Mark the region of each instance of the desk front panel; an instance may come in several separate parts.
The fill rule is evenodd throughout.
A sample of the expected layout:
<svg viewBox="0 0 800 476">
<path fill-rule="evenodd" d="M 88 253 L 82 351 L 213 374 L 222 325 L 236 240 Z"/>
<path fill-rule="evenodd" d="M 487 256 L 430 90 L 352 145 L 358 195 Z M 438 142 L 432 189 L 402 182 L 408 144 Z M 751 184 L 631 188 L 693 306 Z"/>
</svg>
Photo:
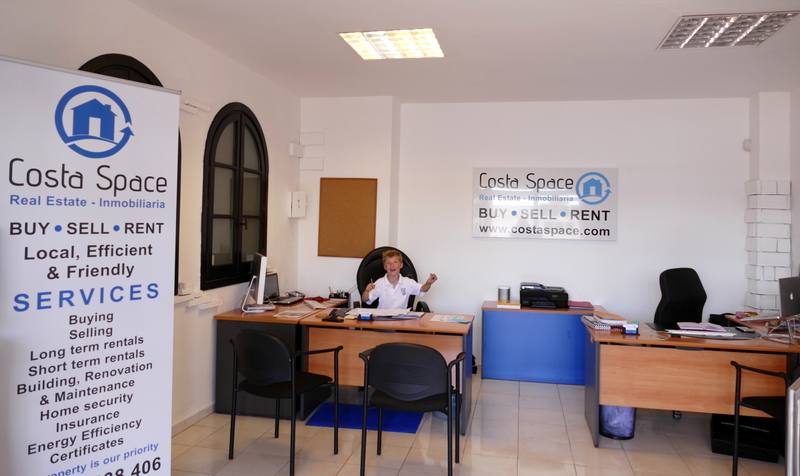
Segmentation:
<svg viewBox="0 0 800 476">
<path fill-rule="evenodd" d="M 380 344 L 396 342 L 421 344 L 431 347 L 439 351 L 448 362 L 454 359 L 460 352 L 465 351 L 464 335 L 430 334 L 415 332 L 378 332 L 337 327 L 309 327 L 308 332 L 308 350 L 316 350 L 336 347 L 341 344 L 345 347 L 339 354 L 339 380 L 341 385 L 362 386 L 364 378 L 364 364 L 358 354 Z M 332 355 L 309 355 L 308 362 L 308 372 L 333 376 L 333 360 Z M 464 366 L 470 366 L 471 362 L 465 361 Z"/>
<path fill-rule="evenodd" d="M 701 349 L 688 349 L 631 345 L 607 345 L 599 345 L 599 404 L 607 405 L 726 414 L 733 414 L 735 382 L 735 368 L 729 363 L 733 360 L 748 366 L 776 371 L 785 371 L 787 367 L 787 355 L 780 354 Z M 749 373 L 744 381 L 743 395 L 784 395 L 782 380 Z M 763 416 L 765 414 L 743 408 L 743 414 Z"/>
</svg>

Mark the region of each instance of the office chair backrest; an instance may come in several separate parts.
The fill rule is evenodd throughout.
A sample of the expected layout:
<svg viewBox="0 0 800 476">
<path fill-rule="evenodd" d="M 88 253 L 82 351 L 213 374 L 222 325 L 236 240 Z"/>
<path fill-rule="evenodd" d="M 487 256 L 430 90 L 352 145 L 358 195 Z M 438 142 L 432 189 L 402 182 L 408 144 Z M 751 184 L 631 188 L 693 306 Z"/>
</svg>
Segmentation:
<svg viewBox="0 0 800 476">
<path fill-rule="evenodd" d="M 663 271 L 659 279 L 662 296 L 655 313 L 654 322 L 669 328 L 675 328 L 677 322 L 701 322 L 704 307 L 707 297 L 700 279 L 695 270 L 691 268 L 676 268 Z"/>
<path fill-rule="evenodd" d="M 238 333 L 234 340 L 236 351 L 237 369 L 247 380 L 256 385 L 269 385 L 274 383 L 291 381 L 292 376 L 291 353 L 287 345 L 279 339 L 264 332 L 252 329 L 244 329 Z"/>
<path fill-rule="evenodd" d="M 435 349 L 417 344 L 397 343 L 390 343 L 377 346 L 372 351 L 369 358 L 369 385 L 398 400 L 407 401 L 419 400 L 425 397 L 446 393 L 450 381 L 447 371 L 447 364 L 443 356 Z"/>
<path fill-rule="evenodd" d="M 368 284 L 384 276 L 386 272 L 383 267 L 382 255 L 384 251 L 391 250 L 396 250 L 401 253 L 403 260 L 403 267 L 401 270 L 401 275 L 417 280 L 417 275 L 413 264 L 407 255 L 402 251 L 392 247 L 384 246 L 375 249 L 369 252 L 362 260 L 357 271 L 357 284 L 359 296 L 362 294 Z M 369 305 L 362 303 L 362 307 L 377 307 L 378 300 Z M 414 296 L 409 296 L 409 308 L 413 302 Z"/>
</svg>

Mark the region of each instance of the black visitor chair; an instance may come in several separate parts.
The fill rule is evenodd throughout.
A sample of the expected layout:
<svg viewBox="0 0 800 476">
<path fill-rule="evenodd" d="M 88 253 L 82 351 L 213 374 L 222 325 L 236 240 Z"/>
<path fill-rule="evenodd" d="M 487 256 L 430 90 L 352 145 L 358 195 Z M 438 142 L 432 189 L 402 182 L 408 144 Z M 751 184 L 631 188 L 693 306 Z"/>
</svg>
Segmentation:
<svg viewBox="0 0 800 476">
<path fill-rule="evenodd" d="M 311 390 L 325 386 L 333 386 L 334 402 L 334 454 L 338 454 L 338 409 L 339 397 L 338 374 L 338 356 L 343 347 L 310 351 L 300 351 L 293 353 L 283 341 L 265 332 L 252 329 L 244 329 L 235 338 L 230 340 L 234 349 L 232 399 L 229 452 L 228 458 L 233 460 L 237 397 L 238 392 L 243 391 L 257 396 L 275 399 L 275 438 L 279 438 L 280 406 L 281 399 L 291 399 L 290 464 L 289 476 L 294 476 L 297 406 L 298 396 Z M 334 352 L 334 378 L 327 376 L 297 370 L 297 364 L 301 356 L 329 352 Z M 245 378 L 239 382 L 238 374 Z"/>
<path fill-rule="evenodd" d="M 761 411 L 774 418 L 785 428 L 787 411 L 786 395 L 778 396 L 750 396 L 742 397 L 741 391 L 743 371 L 751 372 L 777 378 L 783 378 L 786 389 L 800 377 L 800 368 L 796 369 L 790 374 L 765 370 L 742 365 L 735 361 L 730 361 L 736 370 L 736 382 L 735 397 L 732 475 L 737 476 L 738 472 L 740 418 L 740 407 L 744 407 Z"/>
<path fill-rule="evenodd" d="M 364 476 L 366 465 L 367 416 L 369 407 L 378 407 L 377 454 L 381 455 L 382 428 L 383 410 L 416 413 L 439 411 L 447 414 L 447 440 L 448 476 L 453 474 L 453 435 L 455 431 L 455 462 L 459 463 L 460 406 L 460 375 L 466 354 L 462 351 L 452 362 L 447 363 L 442 355 L 435 349 L 417 344 L 401 343 L 386 343 L 358 354 L 365 363 L 360 475 Z M 374 390 L 370 397 L 370 389 Z"/>
</svg>

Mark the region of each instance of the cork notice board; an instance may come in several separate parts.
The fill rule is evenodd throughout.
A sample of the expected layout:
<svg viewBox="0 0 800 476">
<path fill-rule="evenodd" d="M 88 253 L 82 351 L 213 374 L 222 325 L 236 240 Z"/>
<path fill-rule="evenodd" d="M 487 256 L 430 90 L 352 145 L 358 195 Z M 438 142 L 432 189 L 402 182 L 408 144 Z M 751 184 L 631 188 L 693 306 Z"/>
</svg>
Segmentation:
<svg viewBox="0 0 800 476">
<path fill-rule="evenodd" d="M 363 258 L 367 253 L 375 248 L 375 240 L 377 200 L 377 179 L 361 178 L 320 178 L 319 234 L 318 239 L 318 256 Z"/>
</svg>

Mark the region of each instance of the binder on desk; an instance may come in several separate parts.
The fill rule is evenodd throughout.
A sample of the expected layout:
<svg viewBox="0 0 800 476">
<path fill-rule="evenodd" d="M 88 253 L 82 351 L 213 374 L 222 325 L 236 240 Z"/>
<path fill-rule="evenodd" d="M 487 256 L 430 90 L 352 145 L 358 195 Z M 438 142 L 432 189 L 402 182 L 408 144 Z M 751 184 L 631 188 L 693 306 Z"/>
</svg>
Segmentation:
<svg viewBox="0 0 800 476">
<path fill-rule="evenodd" d="M 588 326 L 595 330 L 611 330 L 611 325 L 603 323 L 593 316 L 591 315 L 583 315 L 581 319 Z"/>
</svg>

